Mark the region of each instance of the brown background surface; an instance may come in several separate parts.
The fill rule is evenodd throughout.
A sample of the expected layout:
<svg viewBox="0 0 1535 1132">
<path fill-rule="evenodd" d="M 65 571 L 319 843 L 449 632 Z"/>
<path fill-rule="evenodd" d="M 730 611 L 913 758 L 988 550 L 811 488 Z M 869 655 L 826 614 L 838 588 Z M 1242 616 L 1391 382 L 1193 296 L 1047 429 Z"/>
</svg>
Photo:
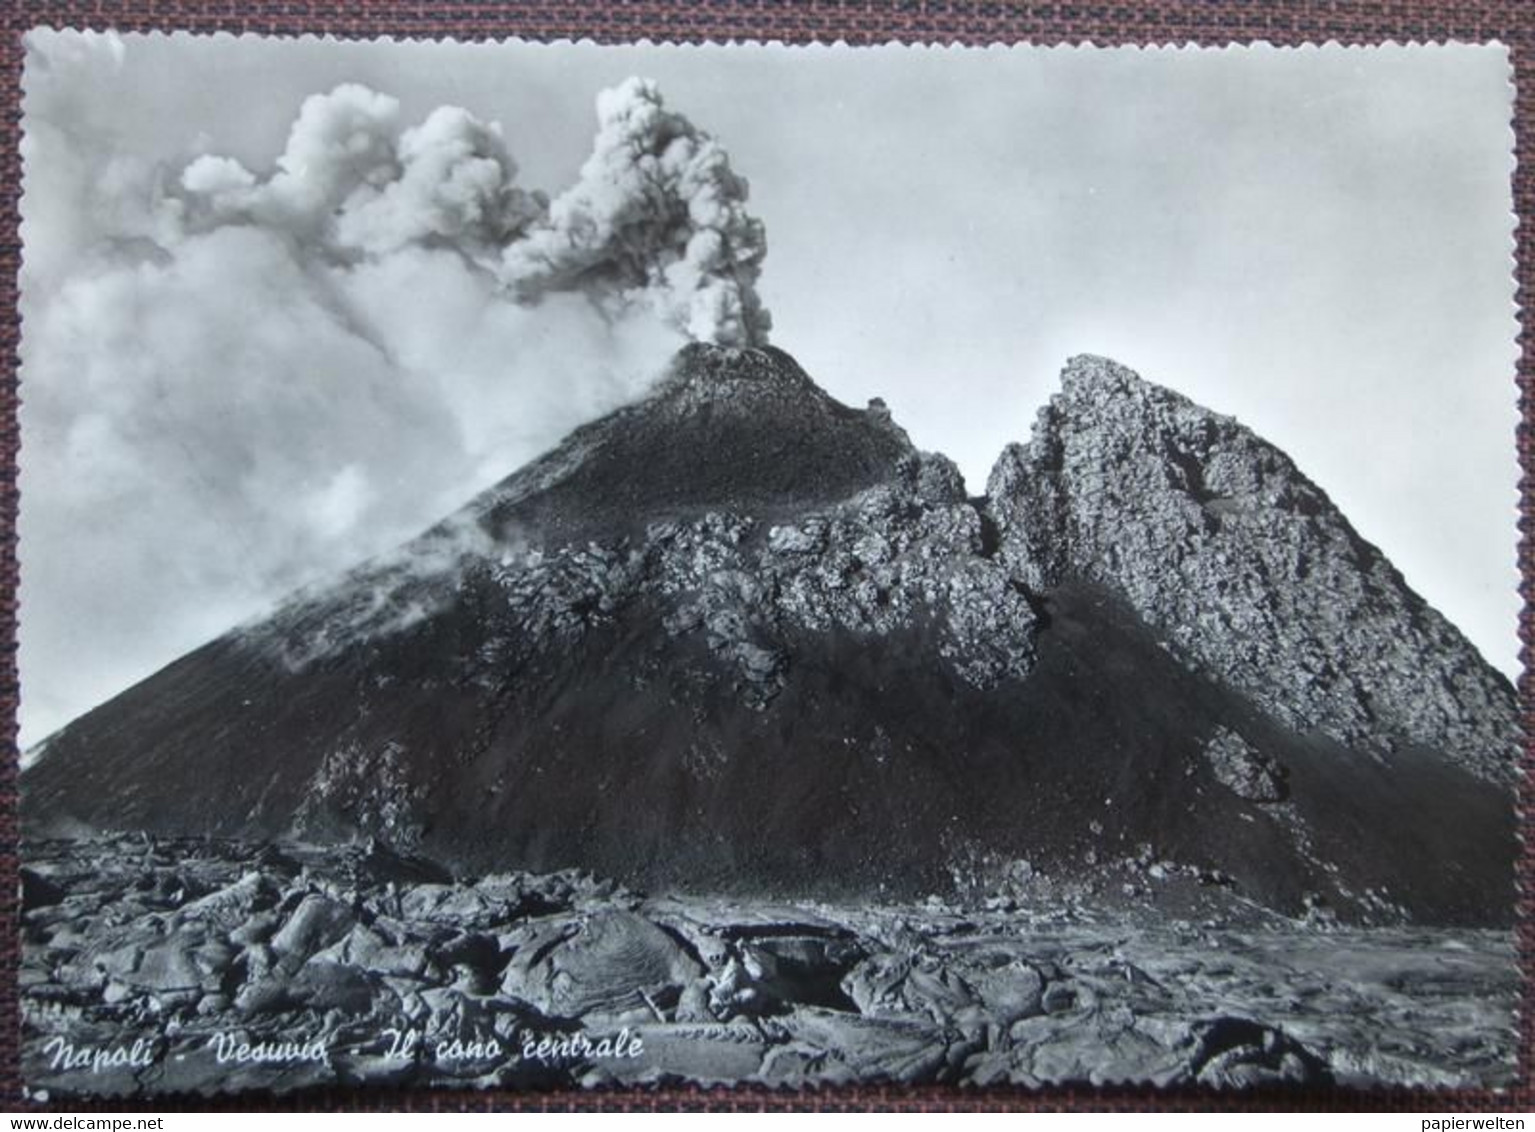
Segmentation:
<svg viewBox="0 0 1535 1132">
<path fill-rule="evenodd" d="M 361 0 L 351 3 L 292 0 L 0 0 L 0 359 L 0 708 L 6 752 L 0 763 L 0 1106 L 9 1111 L 43 1108 L 25 1100 L 19 1076 L 18 917 L 15 718 L 17 354 L 20 337 L 16 290 L 21 254 L 19 233 L 21 36 L 33 27 L 335 35 L 339 37 L 588 38 L 601 42 L 767 40 L 790 42 L 1037 43 L 1154 44 L 1442 42 L 1501 42 L 1511 49 L 1515 75 L 1517 270 L 1520 313 L 1521 468 L 1522 698 L 1530 731 L 1532 592 L 1535 558 L 1530 470 L 1535 456 L 1535 354 L 1524 309 L 1535 284 L 1535 7 L 1531 0 L 1226 0 L 1130 3 L 834 2 L 830 0 L 648 0 L 413 3 L 408 0 Z M 1520 804 L 1527 839 L 1519 870 L 1519 950 L 1524 977 L 1517 1084 L 1507 1092 L 1388 1090 L 1184 1091 L 1072 1088 L 1044 1091 L 876 1087 L 805 1092 L 681 1089 L 545 1094 L 323 1090 L 280 1098 L 250 1093 L 223 1099 L 168 1097 L 150 1105 L 60 1103 L 55 1111 L 304 1110 L 869 1110 L 1382 1110 L 1444 1112 L 1528 1112 L 1535 1108 L 1531 1050 L 1535 1040 L 1535 843 L 1528 838 L 1535 757 L 1527 741 Z"/>
</svg>

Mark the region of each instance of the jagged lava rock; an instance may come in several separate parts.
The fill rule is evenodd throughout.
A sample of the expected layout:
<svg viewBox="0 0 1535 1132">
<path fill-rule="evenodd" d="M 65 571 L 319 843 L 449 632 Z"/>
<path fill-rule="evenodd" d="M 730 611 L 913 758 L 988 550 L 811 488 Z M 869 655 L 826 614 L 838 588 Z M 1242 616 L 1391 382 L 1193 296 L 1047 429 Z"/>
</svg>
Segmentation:
<svg viewBox="0 0 1535 1132">
<path fill-rule="evenodd" d="M 393 863 L 360 847 L 295 847 L 296 860 L 264 860 L 257 846 L 197 839 L 148 843 L 138 835 L 27 844 L 29 861 L 64 892 L 63 900 L 22 911 L 21 1068 L 30 1087 L 72 1097 L 280 1091 L 328 1084 L 540 1088 L 646 1080 L 806 1085 L 837 1082 L 1214 1085 L 1323 1084 L 1501 1088 L 1516 1079 L 1518 977 L 1513 933 L 1414 928 L 1312 930 L 1292 924 L 1252 931 L 932 906 L 932 902 L 796 906 L 737 899 L 642 895 L 574 875 L 503 874 L 446 884 L 402 879 Z M 316 893 L 345 893 L 357 920 L 346 937 L 287 973 L 228 920 L 204 918 L 190 891 L 241 895 L 216 902 L 221 914 L 246 904 L 259 875 L 260 899 L 313 926 Z M 412 1027 L 430 1044 L 495 1037 L 504 1052 L 529 1036 L 610 1038 L 625 1028 L 643 1041 L 643 1056 L 632 1059 L 386 1058 L 390 1029 Z M 56 1064 L 49 1042 L 114 1047 L 127 1034 L 155 1050 L 153 1071 L 85 1073 Z M 319 1042 L 329 1059 L 297 1065 L 217 1059 L 219 1036 L 258 1045 Z M 188 901 L 175 908 L 143 906 L 143 879 Z"/>
</svg>

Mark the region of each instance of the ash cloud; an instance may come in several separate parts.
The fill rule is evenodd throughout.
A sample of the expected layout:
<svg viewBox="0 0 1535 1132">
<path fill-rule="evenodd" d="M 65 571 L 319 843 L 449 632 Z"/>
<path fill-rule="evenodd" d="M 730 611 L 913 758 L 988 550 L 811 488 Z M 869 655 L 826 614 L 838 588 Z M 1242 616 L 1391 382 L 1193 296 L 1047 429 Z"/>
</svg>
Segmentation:
<svg viewBox="0 0 1535 1132">
<path fill-rule="evenodd" d="M 597 98 L 598 133 L 575 184 L 554 198 L 516 185 L 518 169 L 497 123 L 486 123 L 459 107 L 439 107 L 422 124 L 402 130 L 398 100 L 351 83 L 305 101 L 274 171 L 265 181 L 232 158 L 206 154 L 190 164 L 179 178 L 185 221 L 197 228 L 249 222 L 284 230 L 342 262 L 391 254 L 410 246 L 448 247 L 495 274 L 511 300 L 530 305 L 558 292 L 584 294 L 610 319 L 648 311 L 691 339 L 744 346 L 765 344 L 772 321 L 755 290 L 767 249 L 763 225 L 747 211 L 748 181 L 734 172 L 722 146 L 681 114 L 668 109 L 655 82 L 633 77 Z"/>
<path fill-rule="evenodd" d="M 745 188 L 714 141 L 662 105 L 653 84 L 632 82 L 604 95 L 596 152 L 574 187 L 554 199 L 525 186 L 500 126 L 448 105 L 410 124 L 393 97 L 350 83 L 305 100 L 271 166 L 218 153 L 134 154 L 93 124 L 89 99 L 107 98 L 126 45 L 112 37 L 63 43 L 40 64 L 35 42 L 27 76 L 22 454 L 22 745 L 30 745 L 90 707 L 302 585 L 389 550 L 543 450 L 576 425 L 638 396 L 688 335 L 726 341 L 760 340 L 768 323 L 752 288 L 762 259 L 761 227 L 744 213 Z M 659 149 L 653 162 L 636 151 L 632 177 L 613 153 L 621 138 Z"/>
<path fill-rule="evenodd" d="M 669 324 L 690 336 L 732 346 L 765 344 L 771 320 L 754 289 L 767 248 L 762 224 L 745 211 L 749 184 L 731 169 L 728 157 L 716 141 L 679 114 L 668 110 L 655 83 L 632 78 L 598 98 L 599 128 L 594 149 L 575 184 L 551 203 L 547 215 L 506 248 L 500 274 L 515 295 L 525 299 L 572 288 L 587 290 L 620 307 L 652 304 Z"/>
</svg>

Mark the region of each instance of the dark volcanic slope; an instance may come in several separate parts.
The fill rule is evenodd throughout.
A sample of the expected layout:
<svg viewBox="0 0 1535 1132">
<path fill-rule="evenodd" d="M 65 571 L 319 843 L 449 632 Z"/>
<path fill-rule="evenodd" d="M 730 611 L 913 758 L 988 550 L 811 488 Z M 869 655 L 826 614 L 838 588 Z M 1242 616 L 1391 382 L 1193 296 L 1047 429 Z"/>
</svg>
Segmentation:
<svg viewBox="0 0 1535 1132">
<path fill-rule="evenodd" d="M 1499 922 L 1511 916 L 1513 816 L 1507 784 L 1517 739 L 1512 692 L 1275 450 L 1239 427 L 1097 359 L 1077 359 L 1028 447 L 1004 455 L 987 501 L 969 501 L 950 461 L 916 451 L 880 408 L 853 411 L 825 397 L 784 353 L 691 347 L 649 400 L 593 423 L 405 549 L 198 650 L 63 730 L 24 779 L 25 818 L 34 832 L 99 827 L 232 836 L 374 837 L 454 863 L 479 868 L 581 866 L 643 883 L 744 891 L 908 895 L 958 886 L 1137 900 L 1201 882 L 1288 913 L 1319 902 L 1353 918 Z"/>
<path fill-rule="evenodd" d="M 548 542 L 634 529 L 658 514 L 687 515 L 722 507 L 745 511 L 759 518 L 839 501 L 889 478 L 898 460 L 914 452 L 906 435 L 881 410 L 855 411 L 824 394 L 785 352 L 772 348 L 733 352 L 695 344 L 685 348 L 649 399 L 576 430 L 556 450 L 505 480 L 471 508 L 501 537 L 514 528 Z"/>
</svg>

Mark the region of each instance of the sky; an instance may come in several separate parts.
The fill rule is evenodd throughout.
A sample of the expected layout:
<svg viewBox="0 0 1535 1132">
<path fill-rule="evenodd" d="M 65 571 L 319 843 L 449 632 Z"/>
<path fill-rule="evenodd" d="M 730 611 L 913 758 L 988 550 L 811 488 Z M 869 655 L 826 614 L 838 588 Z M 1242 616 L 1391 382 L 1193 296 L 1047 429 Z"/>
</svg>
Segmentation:
<svg viewBox="0 0 1535 1132">
<path fill-rule="evenodd" d="M 1289 453 L 1420 592 L 1510 676 L 1518 673 L 1511 94 L 1502 47 L 1140 50 L 459 45 L 32 33 L 25 67 L 22 312 L 21 737 L 24 746 L 302 585 L 400 543 L 553 444 L 578 423 L 639 395 L 687 335 L 760 333 L 753 303 L 771 313 L 771 337 L 833 395 L 854 406 L 881 396 L 918 446 L 954 457 L 976 494 L 1005 443 L 1024 439 L 1070 355 L 1101 353 L 1244 423 Z M 651 280 L 639 287 L 592 223 L 621 209 L 625 131 L 660 128 L 681 137 L 669 175 L 690 194 L 690 239 Z M 396 162 L 340 209 L 310 188 L 317 168 Z M 720 285 L 720 247 L 750 250 L 748 285 Z M 516 220 L 539 189 L 554 200 L 546 226 Z"/>
</svg>

